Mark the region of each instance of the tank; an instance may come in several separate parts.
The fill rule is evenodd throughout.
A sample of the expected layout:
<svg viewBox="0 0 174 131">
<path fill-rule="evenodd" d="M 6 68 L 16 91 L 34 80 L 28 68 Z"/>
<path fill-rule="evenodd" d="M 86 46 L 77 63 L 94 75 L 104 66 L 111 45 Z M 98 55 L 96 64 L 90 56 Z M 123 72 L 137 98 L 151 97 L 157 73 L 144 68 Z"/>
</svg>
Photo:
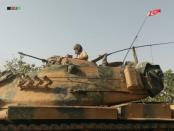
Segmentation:
<svg viewBox="0 0 174 131">
<path fill-rule="evenodd" d="M 5 71 L 1 73 L 0 82 L 0 130 L 44 130 L 85 129 L 145 129 L 160 127 L 172 128 L 171 124 L 166 124 L 167 120 L 172 121 L 172 114 L 173 106 L 165 103 L 136 103 L 139 101 L 149 96 L 153 97 L 159 93 L 164 88 L 163 81 L 163 73 L 159 65 L 154 65 L 147 62 L 127 62 L 124 64 L 121 62 L 116 62 L 108 63 L 106 57 L 103 57 L 103 61 L 101 65 L 96 65 L 96 59 L 90 62 L 66 57 L 55 56 L 45 60 L 47 64 L 42 68 L 36 71 L 33 71 L 27 74 L 15 75 L 10 71 Z M 125 125 L 126 122 L 128 126 Z"/>
</svg>

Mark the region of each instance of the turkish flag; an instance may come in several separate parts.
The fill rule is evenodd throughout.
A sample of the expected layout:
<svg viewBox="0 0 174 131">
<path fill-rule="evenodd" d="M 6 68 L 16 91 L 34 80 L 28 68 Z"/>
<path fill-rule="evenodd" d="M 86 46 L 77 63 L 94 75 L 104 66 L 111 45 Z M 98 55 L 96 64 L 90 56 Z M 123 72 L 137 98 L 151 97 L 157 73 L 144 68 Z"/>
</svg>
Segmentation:
<svg viewBox="0 0 174 131">
<path fill-rule="evenodd" d="M 153 16 L 159 14 L 161 11 L 161 9 L 153 9 L 155 10 L 150 10 L 147 15 L 148 16 Z"/>
</svg>

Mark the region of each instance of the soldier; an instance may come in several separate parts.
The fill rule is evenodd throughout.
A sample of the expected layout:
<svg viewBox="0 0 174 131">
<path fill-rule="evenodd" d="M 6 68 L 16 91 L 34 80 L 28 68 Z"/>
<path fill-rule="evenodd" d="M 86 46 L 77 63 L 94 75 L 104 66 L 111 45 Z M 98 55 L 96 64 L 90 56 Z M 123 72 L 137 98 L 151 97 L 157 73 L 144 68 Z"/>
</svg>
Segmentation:
<svg viewBox="0 0 174 131">
<path fill-rule="evenodd" d="M 74 47 L 74 49 L 76 56 L 75 58 L 77 59 L 84 60 L 88 60 L 88 56 L 86 52 L 85 52 L 80 44 L 76 44 Z"/>
</svg>

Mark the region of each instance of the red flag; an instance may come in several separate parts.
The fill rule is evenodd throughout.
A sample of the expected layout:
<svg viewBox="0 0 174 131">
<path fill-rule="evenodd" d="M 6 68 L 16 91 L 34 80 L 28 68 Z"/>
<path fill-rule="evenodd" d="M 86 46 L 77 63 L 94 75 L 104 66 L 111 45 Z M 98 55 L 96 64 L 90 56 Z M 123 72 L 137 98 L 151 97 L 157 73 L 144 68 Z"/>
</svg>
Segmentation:
<svg viewBox="0 0 174 131">
<path fill-rule="evenodd" d="M 153 16 L 159 14 L 161 11 L 161 9 L 153 9 L 155 10 L 150 10 L 147 15 L 148 16 Z"/>
</svg>

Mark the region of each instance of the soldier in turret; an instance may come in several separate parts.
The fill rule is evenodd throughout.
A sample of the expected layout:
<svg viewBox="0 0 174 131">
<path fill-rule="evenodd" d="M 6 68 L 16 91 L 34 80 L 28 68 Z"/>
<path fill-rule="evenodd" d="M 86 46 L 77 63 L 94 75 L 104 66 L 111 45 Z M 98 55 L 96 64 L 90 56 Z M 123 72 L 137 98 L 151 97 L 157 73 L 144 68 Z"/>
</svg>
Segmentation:
<svg viewBox="0 0 174 131">
<path fill-rule="evenodd" d="M 87 62 L 88 58 L 88 54 L 85 52 L 80 44 L 75 44 L 74 49 L 76 56 L 75 58 L 78 59 L 82 60 L 86 60 Z"/>
</svg>

